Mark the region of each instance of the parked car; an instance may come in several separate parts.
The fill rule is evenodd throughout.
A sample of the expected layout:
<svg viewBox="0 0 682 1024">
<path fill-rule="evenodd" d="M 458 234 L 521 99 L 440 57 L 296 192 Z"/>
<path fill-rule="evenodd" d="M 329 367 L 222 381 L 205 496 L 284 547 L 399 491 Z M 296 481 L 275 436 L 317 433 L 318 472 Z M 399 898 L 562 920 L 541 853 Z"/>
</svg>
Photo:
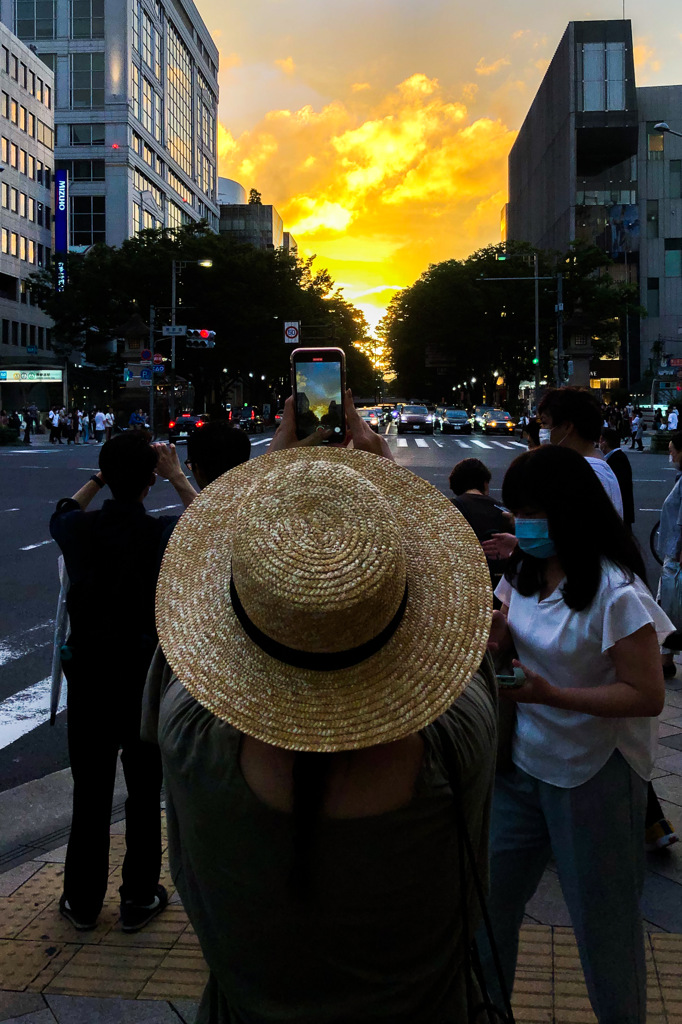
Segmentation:
<svg viewBox="0 0 682 1024">
<path fill-rule="evenodd" d="M 195 414 L 188 412 L 183 412 L 174 419 L 170 420 L 168 425 L 169 435 L 169 444 L 175 444 L 179 441 L 186 441 L 190 434 L 204 426 L 208 421 L 208 414 Z"/>
<path fill-rule="evenodd" d="M 515 422 L 509 413 L 498 409 L 494 409 L 485 413 L 483 419 L 483 430 L 485 434 L 496 433 L 501 433 L 509 435 L 513 435 L 515 426 Z"/>
<path fill-rule="evenodd" d="M 447 408 L 442 410 L 438 416 L 438 425 L 442 433 L 452 433 L 471 434 L 472 429 L 466 410 Z"/>
<path fill-rule="evenodd" d="M 434 429 L 433 414 L 429 412 L 425 405 L 404 405 L 401 410 L 400 415 L 397 421 L 397 430 L 398 434 L 418 432 L 429 434 L 433 434 Z"/>
<path fill-rule="evenodd" d="M 486 413 L 493 411 L 494 407 L 487 405 L 479 405 L 474 407 L 473 413 L 470 421 L 474 430 L 483 430 L 483 419 Z"/>
</svg>

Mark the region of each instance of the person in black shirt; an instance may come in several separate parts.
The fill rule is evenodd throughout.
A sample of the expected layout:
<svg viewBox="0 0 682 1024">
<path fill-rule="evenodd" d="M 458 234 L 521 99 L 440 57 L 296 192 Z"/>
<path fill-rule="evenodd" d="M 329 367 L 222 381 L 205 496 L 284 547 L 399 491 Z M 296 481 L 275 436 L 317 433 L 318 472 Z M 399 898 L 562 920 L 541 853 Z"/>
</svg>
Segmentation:
<svg viewBox="0 0 682 1024">
<path fill-rule="evenodd" d="M 495 533 L 513 533 L 513 516 L 498 502 L 489 496 L 490 470 L 477 458 L 468 458 L 457 463 L 450 474 L 449 483 L 455 497 L 450 500 L 466 518 L 481 543 L 489 538 Z M 493 586 L 497 584 L 506 564 L 506 560 L 487 558 Z"/>
<path fill-rule="evenodd" d="M 60 911 L 79 930 L 93 930 L 104 901 L 108 879 L 109 827 L 119 746 L 128 794 L 126 805 L 126 850 L 120 894 L 123 931 L 136 931 L 167 906 L 167 896 L 159 881 L 161 862 L 160 793 L 162 778 L 158 749 L 140 740 L 141 698 L 149 665 L 156 646 L 155 603 L 159 542 L 178 517 L 151 517 L 142 504 L 158 474 L 168 478 L 187 507 L 196 494 L 182 471 L 174 448 L 151 445 L 147 434 L 133 433 L 116 436 L 102 447 L 99 459 L 100 471 L 71 497 L 60 500 L 50 522 L 50 532 L 62 551 L 70 584 L 67 602 L 71 630 L 61 654 L 67 683 L 67 724 L 69 753 L 74 784 L 72 825 L 67 851 Z M 113 494 L 98 511 L 85 511 L 105 483 Z"/>
</svg>

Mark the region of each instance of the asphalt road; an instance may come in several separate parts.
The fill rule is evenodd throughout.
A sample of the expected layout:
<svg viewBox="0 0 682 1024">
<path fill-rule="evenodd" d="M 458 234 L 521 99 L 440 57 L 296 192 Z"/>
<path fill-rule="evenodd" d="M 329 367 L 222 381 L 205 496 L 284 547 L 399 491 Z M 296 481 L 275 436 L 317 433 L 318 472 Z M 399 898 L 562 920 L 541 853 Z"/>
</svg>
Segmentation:
<svg viewBox="0 0 682 1024">
<path fill-rule="evenodd" d="M 97 468 L 98 448 L 94 446 L 62 447 L 0 448 L 0 533 L 3 555 L 0 565 L 0 792 L 67 767 L 65 716 L 62 711 L 53 728 L 47 722 L 52 651 L 53 622 L 58 592 L 57 547 L 51 540 L 47 523 L 58 499 L 73 494 Z M 397 461 L 448 494 L 448 474 L 456 462 L 465 457 L 480 457 L 492 471 L 491 493 L 500 495 L 505 468 L 525 447 L 517 439 L 443 436 L 397 438 L 392 427 L 388 440 Z M 663 501 L 676 478 L 666 456 L 628 451 L 635 481 L 636 536 L 644 548 L 650 584 L 655 587 L 658 569 L 649 552 L 648 538 Z M 149 512 L 179 513 L 181 507 L 172 486 L 159 480 L 145 503 Z M 254 437 L 253 458 L 265 450 L 268 435 Z M 106 580 L 102 580 L 102 614 L 106 615 Z M 104 491 L 90 506 L 95 509 L 107 497 Z"/>
</svg>

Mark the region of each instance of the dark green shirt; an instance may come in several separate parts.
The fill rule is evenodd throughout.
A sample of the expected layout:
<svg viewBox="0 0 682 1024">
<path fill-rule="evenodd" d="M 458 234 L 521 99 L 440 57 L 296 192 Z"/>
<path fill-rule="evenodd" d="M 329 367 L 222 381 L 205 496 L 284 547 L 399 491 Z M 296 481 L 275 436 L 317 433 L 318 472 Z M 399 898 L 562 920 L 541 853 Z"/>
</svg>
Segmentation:
<svg viewBox="0 0 682 1024">
<path fill-rule="evenodd" d="M 158 649 L 147 683 L 144 736 L 159 741 L 164 767 L 171 872 L 211 972 L 196 1024 L 390 1024 L 452 1024 L 466 1020 L 462 907 L 452 795 L 439 755 L 439 736 L 432 725 L 422 731 L 426 753 L 410 804 L 372 818 L 322 819 L 315 856 L 316 884 L 311 905 L 303 911 L 288 889 L 292 854 L 290 815 L 266 805 L 249 790 L 238 764 L 242 734 L 203 708 L 172 674 Z M 462 776 L 464 810 L 482 877 L 487 878 L 487 828 L 496 746 L 496 685 L 487 659 L 458 700 L 440 720 L 451 742 Z M 478 924 L 478 911 L 471 902 L 470 930 Z"/>
</svg>

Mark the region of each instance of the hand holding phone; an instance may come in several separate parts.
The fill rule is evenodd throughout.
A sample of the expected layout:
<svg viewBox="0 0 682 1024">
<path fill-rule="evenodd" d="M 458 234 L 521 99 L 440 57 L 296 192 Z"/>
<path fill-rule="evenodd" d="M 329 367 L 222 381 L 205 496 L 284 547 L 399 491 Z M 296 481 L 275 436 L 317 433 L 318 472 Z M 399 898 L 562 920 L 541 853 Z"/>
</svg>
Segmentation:
<svg viewBox="0 0 682 1024">
<path fill-rule="evenodd" d="M 300 441 L 321 428 L 329 430 L 328 444 L 342 444 L 346 436 L 346 421 L 344 405 L 345 387 L 345 353 L 340 348 L 328 348 L 312 349 L 300 348 L 293 351 L 291 356 L 292 380 L 297 437 Z"/>
</svg>

